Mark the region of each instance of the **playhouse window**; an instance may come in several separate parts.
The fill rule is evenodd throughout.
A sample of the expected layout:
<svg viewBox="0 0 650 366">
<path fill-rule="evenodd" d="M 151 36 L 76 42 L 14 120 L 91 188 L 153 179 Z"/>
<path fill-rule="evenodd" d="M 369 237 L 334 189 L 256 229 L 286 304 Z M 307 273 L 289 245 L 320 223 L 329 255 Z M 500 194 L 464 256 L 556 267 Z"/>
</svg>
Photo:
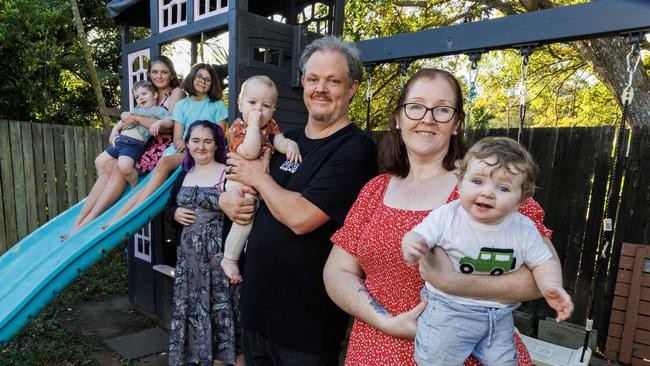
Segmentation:
<svg viewBox="0 0 650 366">
<path fill-rule="evenodd" d="M 187 0 L 159 0 L 159 32 L 163 32 L 167 30 L 182 26 L 187 24 Z"/>
<path fill-rule="evenodd" d="M 280 63 L 281 51 L 279 50 L 264 48 L 253 48 L 253 59 L 267 64 L 278 65 L 279 67 Z"/>
<path fill-rule="evenodd" d="M 194 0 L 194 19 L 197 20 L 205 18 L 224 12 L 228 10 L 228 0 Z"/>
<path fill-rule="evenodd" d="M 141 259 L 150 263 L 151 261 L 151 244 L 152 238 L 151 231 L 151 221 L 140 230 L 141 231 L 134 235 L 134 257 Z"/>
<path fill-rule="evenodd" d="M 129 90 L 132 90 L 133 85 L 140 80 L 145 80 L 147 77 L 147 69 L 149 65 L 150 53 L 150 49 L 145 49 L 128 54 L 127 58 L 128 66 L 128 70 Z M 134 107 L 134 101 L 131 96 L 129 106 L 129 110 Z"/>
<path fill-rule="evenodd" d="M 286 23 L 286 19 L 283 15 L 279 14 L 274 14 L 268 17 L 268 19 L 278 22 L 287 24 Z"/>
<path fill-rule="evenodd" d="M 326 35 L 332 33 L 332 17 L 329 5 L 317 2 L 305 7 L 297 16 L 297 23 L 306 25 L 309 31 Z"/>
</svg>

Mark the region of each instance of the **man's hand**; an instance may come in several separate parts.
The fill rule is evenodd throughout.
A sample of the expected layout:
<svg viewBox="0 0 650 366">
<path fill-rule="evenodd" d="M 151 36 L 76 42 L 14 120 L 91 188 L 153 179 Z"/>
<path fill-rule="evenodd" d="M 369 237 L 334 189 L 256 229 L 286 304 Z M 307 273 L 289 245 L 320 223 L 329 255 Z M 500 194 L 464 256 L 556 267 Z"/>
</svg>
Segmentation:
<svg viewBox="0 0 650 366">
<path fill-rule="evenodd" d="M 265 174 L 267 174 L 270 160 L 270 152 L 267 148 L 262 159 L 247 160 L 235 153 L 229 153 L 228 156 L 227 165 L 228 165 L 226 178 L 235 180 L 247 186 L 255 187 L 258 179 Z"/>
<path fill-rule="evenodd" d="M 240 225 L 246 225 L 251 222 L 254 214 L 255 206 L 255 199 L 245 197 L 245 194 L 257 195 L 257 192 L 253 189 L 246 186 L 240 186 L 230 191 L 224 192 L 219 196 L 219 205 L 226 215 L 234 222 Z"/>
</svg>

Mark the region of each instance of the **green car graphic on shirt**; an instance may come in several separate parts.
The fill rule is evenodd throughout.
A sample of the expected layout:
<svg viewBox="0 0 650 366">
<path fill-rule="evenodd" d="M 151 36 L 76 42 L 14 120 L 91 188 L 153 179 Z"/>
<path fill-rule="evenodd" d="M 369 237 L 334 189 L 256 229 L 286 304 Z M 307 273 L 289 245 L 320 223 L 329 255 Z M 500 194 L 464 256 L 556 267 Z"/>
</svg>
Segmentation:
<svg viewBox="0 0 650 366">
<path fill-rule="evenodd" d="M 508 249 L 492 248 L 482 247 L 480 251 L 478 258 L 464 257 L 460 259 L 460 271 L 466 274 L 470 274 L 474 272 L 487 273 L 491 275 L 500 275 L 515 268 L 516 263 L 516 259 L 514 255 L 514 249 Z"/>
</svg>

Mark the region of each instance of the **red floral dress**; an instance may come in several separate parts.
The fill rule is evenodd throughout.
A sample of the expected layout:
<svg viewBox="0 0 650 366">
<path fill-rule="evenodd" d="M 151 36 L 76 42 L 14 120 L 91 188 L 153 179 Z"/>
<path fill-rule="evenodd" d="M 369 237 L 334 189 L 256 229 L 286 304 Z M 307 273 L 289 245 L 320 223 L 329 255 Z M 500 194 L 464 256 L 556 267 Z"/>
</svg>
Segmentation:
<svg viewBox="0 0 650 366">
<path fill-rule="evenodd" d="M 402 258 L 401 247 L 401 238 L 428 215 L 429 211 L 415 211 L 392 208 L 383 204 L 384 194 L 392 175 L 384 174 L 370 180 L 362 190 L 347 216 L 343 227 L 332 236 L 331 241 L 355 257 L 366 275 L 365 284 L 370 294 L 392 314 L 399 314 L 410 310 L 420 302 L 420 293 L 423 283 L 417 269 L 409 267 Z M 346 365 L 416 365 L 414 358 L 414 341 L 392 337 L 355 318 L 347 350 Z M 519 211 L 533 220 L 541 234 L 549 237 L 553 232 L 543 225 L 544 212 L 536 201 L 529 199 L 521 205 Z M 516 336 L 516 345 L 519 355 L 518 366 L 532 366 L 530 356 L 520 339 Z M 479 361 L 472 357 L 465 362 L 466 366 L 480 365 Z M 456 188 L 451 194 L 448 201 L 452 201 L 458 199 L 458 193 Z"/>
</svg>

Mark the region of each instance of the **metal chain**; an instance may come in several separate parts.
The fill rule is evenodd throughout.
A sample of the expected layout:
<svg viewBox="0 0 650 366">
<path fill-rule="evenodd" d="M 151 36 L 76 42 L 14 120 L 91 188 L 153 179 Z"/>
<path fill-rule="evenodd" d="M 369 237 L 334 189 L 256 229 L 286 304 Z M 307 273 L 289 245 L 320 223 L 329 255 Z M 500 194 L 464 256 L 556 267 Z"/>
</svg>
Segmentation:
<svg viewBox="0 0 650 366">
<path fill-rule="evenodd" d="M 525 51 L 522 48 L 522 52 L 521 77 L 519 89 L 520 98 L 519 115 L 519 126 L 517 136 L 517 141 L 521 143 L 526 112 L 527 92 L 527 78 L 529 66 L 529 51 Z"/>
<path fill-rule="evenodd" d="M 406 77 L 408 68 L 410 65 L 410 60 L 403 60 L 399 62 L 400 78 L 400 84 L 402 89 L 403 89 L 405 82 Z"/>
<path fill-rule="evenodd" d="M 366 131 L 370 131 L 371 107 L 371 103 L 373 95 L 372 90 L 373 78 L 374 65 L 370 64 L 365 66 L 365 68 L 367 79 L 367 87 L 365 95 L 366 99 Z"/>
<path fill-rule="evenodd" d="M 586 347 L 589 341 L 589 336 L 593 322 L 592 315 L 596 297 L 595 295 L 600 275 L 607 263 L 606 259 L 612 243 L 613 235 L 613 220 L 611 217 L 611 208 L 618 199 L 618 195 L 614 195 L 620 188 L 619 184 L 620 178 L 620 162 L 623 157 L 623 139 L 625 132 L 625 127 L 629 112 L 629 107 L 632 100 L 634 92 L 632 87 L 633 77 L 639 63 L 641 55 L 638 49 L 639 45 L 638 41 L 633 41 L 632 49 L 626 56 L 627 63 L 628 81 L 622 93 L 621 100 L 623 105 L 621 119 L 616 134 L 615 141 L 614 158 L 609 179 L 604 208 L 602 227 L 597 245 L 597 255 L 590 291 L 591 296 L 589 308 L 587 310 L 586 330 L 583 343 L 584 345 L 580 360 L 583 361 Z M 632 57 L 637 57 L 636 61 L 632 62 Z"/>
<path fill-rule="evenodd" d="M 468 131 L 472 124 L 472 109 L 477 92 L 476 87 L 476 80 L 478 73 L 478 59 L 480 59 L 480 53 L 478 56 L 470 55 L 471 62 L 470 66 L 468 79 L 469 81 L 469 87 L 467 103 L 466 122 L 465 128 L 463 130 L 466 137 Z"/>
</svg>

